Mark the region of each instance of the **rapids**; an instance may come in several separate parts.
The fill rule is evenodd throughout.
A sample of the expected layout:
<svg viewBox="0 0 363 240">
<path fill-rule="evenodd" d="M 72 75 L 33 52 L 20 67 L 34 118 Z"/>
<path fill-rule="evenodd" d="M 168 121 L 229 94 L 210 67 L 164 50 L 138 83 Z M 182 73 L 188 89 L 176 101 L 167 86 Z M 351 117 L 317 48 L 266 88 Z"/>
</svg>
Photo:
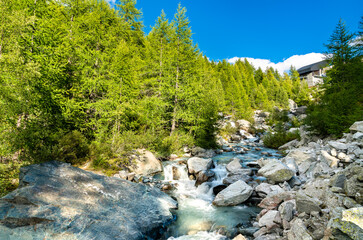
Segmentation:
<svg viewBox="0 0 363 240">
<path fill-rule="evenodd" d="M 223 180 L 227 175 L 226 165 L 230 162 L 232 158 L 236 157 L 242 160 L 242 166 L 248 168 L 248 162 L 256 162 L 260 157 L 269 158 L 277 158 L 281 157 L 276 150 L 265 148 L 253 142 L 246 141 L 233 145 L 233 152 L 224 152 L 213 157 L 214 168 L 210 169 L 216 174 L 212 181 L 206 182 L 195 188 L 195 180 L 189 180 L 187 165 L 182 163 L 187 159 L 180 159 L 173 161 L 164 162 L 164 182 L 168 182 L 175 186 L 175 190 L 171 191 L 169 194 L 178 200 L 179 207 L 176 213 L 177 219 L 169 228 L 164 239 L 173 240 L 183 240 L 196 239 L 200 240 L 207 239 L 215 240 L 228 239 L 226 236 L 233 235 L 237 230 L 236 226 L 247 225 L 251 224 L 252 219 L 256 217 L 260 210 L 259 208 L 250 204 L 248 205 L 243 204 L 230 207 L 217 207 L 211 204 L 215 196 L 213 192 L 213 187 L 223 184 Z M 243 147 L 251 149 L 243 154 L 238 154 Z M 262 177 L 253 176 L 254 181 L 264 181 Z"/>
</svg>

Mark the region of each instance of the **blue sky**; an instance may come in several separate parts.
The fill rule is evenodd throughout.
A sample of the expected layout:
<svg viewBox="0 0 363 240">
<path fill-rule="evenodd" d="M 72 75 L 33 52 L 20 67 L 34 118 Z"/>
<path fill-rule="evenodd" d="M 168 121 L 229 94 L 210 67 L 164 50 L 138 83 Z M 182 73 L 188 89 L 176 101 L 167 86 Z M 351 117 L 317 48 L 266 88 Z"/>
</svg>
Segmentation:
<svg viewBox="0 0 363 240">
<path fill-rule="evenodd" d="M 137 8 L 142 9 L 145 32 L 149 32 L 163 8 L 169 19 L 173 18 L 179 2 L 188 9 L 187 15 L 191 23 L 194 42 L 198 44 L 201 51 L 208 57 L 215 60 L 228 59 L 232 62 L 238 57 L 248 57 L 253 63 L 253 59 L 259 59 L 256 63 L 265 60 L 264 64 L 280 64 L 293 56 L 298 59 L 308 54 L 306 59 L 313 59 L 317 61 L 320 55 L 309 53 L 323 53 L 325 49 L 324 45 L 328 40 L 340 18 L 344 20 L 351 31 L 357 31 L 359 22 L 363 13 L 363 0 L 357 0 L 317 0 L 313 1 L 309 0 L 304 1 L 290 0 L 257 0 L 253 1 L 235 0 L 226 0 L 222 1 L 212 0 L 205 1 L 197 0 L 137 0 Z M 107 0 L 111 2 L 116 0 Z"/>
</svg>

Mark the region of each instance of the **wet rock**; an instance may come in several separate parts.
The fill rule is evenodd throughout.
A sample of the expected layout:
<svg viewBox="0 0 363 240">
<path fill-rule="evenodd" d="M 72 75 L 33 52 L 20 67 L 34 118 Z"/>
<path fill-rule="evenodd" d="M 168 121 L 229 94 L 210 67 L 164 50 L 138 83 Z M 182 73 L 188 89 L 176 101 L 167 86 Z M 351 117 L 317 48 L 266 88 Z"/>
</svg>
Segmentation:
<svg viewBox="0 0 363 240">
<path fill-rule="evenodd" d="M 355 122 L 350 128 L 349 127 L 350 131 L 355 132 L 363 132 L 363 121 L 359 121 Z"/>
<path fill-rule="evenodd" d="M 226 178 L 223 179 L 223 184 L 230 185 L 240 180 L 246 182 L 250 182 L 252 179 L 249 175 L 245 174 L 241 173 L 243 174 L 228 174 Z"/>
<path fill-rule="evenodd" d="M 222 146 L 222 150 L 225 152 L 230 152 L 234 150 L 230 147 L 228 146 Z"/>
<path fill-rule="evenodd" d="M 252 235 L 260 229 L 256 227 L 248 227 L 246 228 L 239 228 L 238 231 L 242 234 L 246 236 L 254 236 Z"/>
<path fill-rule="evenodd" d="M 52 161 L 40 164 L 27 166 L 21 169 L 20 178 L 20 187 L 0 200 L 0 239 L 18 240 L 23 239 L 48 239 L 50 235 L 52 239 L 65 239 L 80 240 L 92 238 L 97 239 L 122 239 L 129 240 L 142 238 L 146 236 L 158 239 L 161 230 L 172 221 L 173 217 L 169 210 L 177 207 L 177 202 L 159 190 L 142 184 L 138 184 L 117 178 L 102 176 L 76 168 L 64 163 Z M 18 201 L 19 197 L 27 201 Z M 134 220 L 137 215 L 137 221 Z"/>
<path fill-rule="evenodd" d="M 233 173 L 234 172 L 238 172 L 238 171 L 243 169 L 242 164 L 241 166 L 240 159 L 238 158 L 233 158 L 233 160 L 226 165 L 227 172 L 228 171 Z"/>
<path fill-rule="evenodd" d="M 313 239 L 309 233 L 302 220 L 298 218 L 295 218 L 291 223 L 291 229 L 288 233 L 287 236 L 288 240 L 313 240 Z"/>
<path fill-rule="evenodd" d="M 206 171 L 201 171 L 197 174 L 196 179 L 196 180 L 195 186 L 198 186 L 205 182 L 206 182 L 216 174 L 213 171 L 209 170 Z"/>
<path fill-rule="evenodd" d="M 290 180 L 295 173 L 289 168 L 284 164 L 278 160 L 274 159 L 271 159 L 270 162 L 265 165 L 260 169 L 259 168 L 258 174 L 259 174 L 265 177 L 271 181 L 275 183 L 283 182 L 286 181 Z"/>
<path fill-rule="evenodd" d="M 209 170 L 212 166 L 213 162 L 212 163 L 212 159 L 207 159 L 196 157 L 191 157 L 193 158 L 188 159 L 187 163 L 188 165 L 188 170 L 190 174 L 196 174 L 200 172 L 201 171 L 205 171 Z"/>
<path fill-rule="evenodd" d="M 214 187 L 213 190 L 214 195 L 216 195 L 220 192 L 226 188 L 227 188 L 227 185 L 218 185 Z"/>
<path fill-rule="evenodd" d="M 209 221 L 203 221 L 205 222 L 200 222 L 196 224 L 189 226 L 188 231 L 188 235 L 193 235 L 201 231 L 208 231 L 212 228 L 213 224 L 213 222 Z"/>
<path fill-rule="evenodd" d="M 134 158 L 133 159 L 133 163 L 130 167 L 131 171 L 138 175 L 146 176 L 156 174 L 154 173 L 162 172 L 162 167 L 161 163 L 151 152 L 144 149 L 139 149 L 138 151 L 137 149 L 138 157 Z"/>
<path fill-rule="evenodd" d="M 301 192 L 298 192 L 296 196 L 296 207 L 298 212 L 312 213 L 310 212 L 315 211 L 316 211 L 320 212 L 321 210 L 320 205 L 323 203 L 317 199 L 313 198 L 312 198 Z"/>
<path fill-rule="evenodd" d="M 243 181 L 240 180 L 230 185 L 225 189 L 218 193 L 213 202 L 214 205 L 219 206 L 230 206 L 237 205 L 244 202 L 252 195 L 253 189 L 252 187 L 251 187 Z"/>
</svg>

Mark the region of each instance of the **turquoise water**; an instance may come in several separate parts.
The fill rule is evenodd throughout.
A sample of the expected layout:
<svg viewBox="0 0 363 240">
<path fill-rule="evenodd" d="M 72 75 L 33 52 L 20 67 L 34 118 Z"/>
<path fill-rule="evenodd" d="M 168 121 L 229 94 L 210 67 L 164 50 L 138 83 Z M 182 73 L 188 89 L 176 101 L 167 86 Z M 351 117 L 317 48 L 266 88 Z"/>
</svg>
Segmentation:
<svg viewBox="0 0 363 240">
<path fill-rule="evenodd" d="M 198 187 L 194 186 L 195 180 L 189 180 L 186 172 L 182 174 L 182 179 L 176 180 L 172 180 L 173 178 L 170 165 L 178 167 L 178 171 L 187 171 L 187 168 L 175 162 L 168 162 L 169 167 L 164 169 L 164 175 L 167 176 L 165 181 L 168 181 L 176 185 L 176 189 L 170 194 L 178 199 L 179 209 L 175 212 L 177 216 L 177 220 L 170 226 L 165 238 L 171 240 L 176 239 L 180 240 L 197 239 L 203 240 L 204 239 L 227 239 L 226 237 L 217 233 L 219 231 L 226 233 L 232 233 L 236 230 L 236 226 L 241 224 L 245 225 L 250 223 L 252 218 L 256 217 L 260 210 L 257 206 L 248 206 L 243 204 L 231 207 L 217 207 L 211 204 L 214 199 L 213 187 L 222 184 L 223 180 L 227 175 L 225 167 L 231 160 L 236 157 L 242 160 L 242 165 L 247 168 L 246 163 L 256 161 L 262 157 L 267 158 L 279 158 L 281 157 L 276 150 L 266 148 L 258 146 L 261 150 L 255 150 L 254 143 L 246 143 L 238 145 L 251 149 L 244 154 L 236 154 L 236 152 L 226 152 L 213 157 L 214 166 L 211 170 L 215 172 L 215 177 L 213 181 L 204 183 Z M 264 152 L 270 156 L 260 154 Z"/>
</svg>

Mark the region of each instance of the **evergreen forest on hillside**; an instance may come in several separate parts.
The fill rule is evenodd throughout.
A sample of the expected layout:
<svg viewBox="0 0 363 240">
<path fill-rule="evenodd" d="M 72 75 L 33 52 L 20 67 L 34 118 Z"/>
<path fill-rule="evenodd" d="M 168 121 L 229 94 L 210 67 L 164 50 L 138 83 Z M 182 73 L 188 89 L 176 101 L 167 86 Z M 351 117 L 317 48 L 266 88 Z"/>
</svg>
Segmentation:
<svg viewBox="0 0 363 240">
<path fill-rule="evenodd" d="M 180 150 L 184 146 L 200 146 L 206 148 L 215 148 L 218 123 L 223 116 L 230 115 L 235 119 L 251 120 L 255 109 L 270 111 L 276 106 L 283 109 L 288 107 L 288 99 L 292 99 L 299 105 L 309 105 L 313 98 L 319 99 L 317 103 L 312 104 L 310 123 L 320 134 L 340 134 L 353 122 L 362 118 L 362 62 L 358 53 L 346 54 L 344 59 L 333 58 L 331 63 L 337 66 L 328 76 L 330 80 L 325 87 L 328 94 L 321 96 L 317 89 L 309 89 L 306 82 L 300 80 L 298 72 L 292 67 L 289 74 L 282 74 L 271 68 L 264 70 L 255 68 L 246 60 L 231 64 L 224 60 L 218 62 L 210 61 L 192 40 L 191 26 L 185 8 L 179 5 L 174 16 L 167 16 L 162 11 L 149 34 L 143 33 L 142 12 L 135 7 L 136 0 L 121 0 L 116 10 L 111 8 L 107 2 L 96 0 L 60 0 L 56 1 L 36 0 L 0 0 L 0 153 L 1 161 L 12 167 L 6 169 L 8 175 L 15 174 L 19 165 L 56 159 L 77 164 L 92 158 L 94 167 L 108 168 L 110 159 L 122 162 L 127 160 L 124 156 L 127 151 L 138 148 L 147 148 L 165 157 Z M 329 48 L 334 55 L 336 50 L 333 45 Z M 331 117 L 341 111 L 337 119 Z M 340 131 L 332 131 L 337 125 Z M 350 76 L 344 75 L 348 71 Z"/>
</svg>

